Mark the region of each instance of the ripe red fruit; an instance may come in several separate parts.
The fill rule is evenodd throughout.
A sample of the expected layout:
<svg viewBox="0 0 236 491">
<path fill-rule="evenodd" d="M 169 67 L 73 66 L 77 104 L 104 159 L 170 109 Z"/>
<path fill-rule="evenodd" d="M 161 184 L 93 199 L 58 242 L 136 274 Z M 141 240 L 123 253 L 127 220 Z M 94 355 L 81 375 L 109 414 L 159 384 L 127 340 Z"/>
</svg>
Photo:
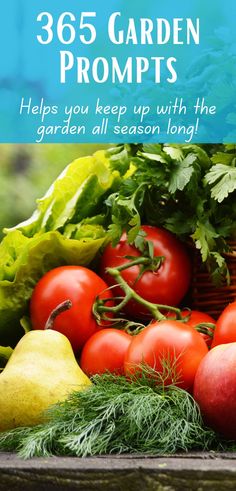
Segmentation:
<svg viewBox="0 0 236 491">
<path fill-rule="evenodd" d="M 230 439 L 236 439 L 236 342 L 217 346 L 209 351 L 198 367 L 194 383 L 194 397 L 199 406 L 205 423 L 224 437 Z"/>
<path fill-rule="evenodd" d="M 174 320 L 164 320 L 164 321 L 152 323 L 140 333 L 133 337 L 125 357 L 125 374 L 129 375 L 140 371 L 140 365 L 144 364 L 148 365 L 163 376 L 165 385 L 168 385 L 174 382 L 180 387 L 187 390 L 191 390 L 193 385 L 195 375 L 198 367 L 203 357 L 207 354 L 208 350 L 207 346 L 201 335 L 193 328 L 186 323 L 182 323 Z"/>
<path fill-rule="evenodd" d="M 81 369 L 88 375 L 102 374 L 108 371 L 115 374 L 124 375 L 124 358 L 128 348 L 132 339 L 132 336 L 123 331 L 112 328 L 106 328 L 92 335 L 85 344 L 81 353 L 80 364 Z"/>
</svg>

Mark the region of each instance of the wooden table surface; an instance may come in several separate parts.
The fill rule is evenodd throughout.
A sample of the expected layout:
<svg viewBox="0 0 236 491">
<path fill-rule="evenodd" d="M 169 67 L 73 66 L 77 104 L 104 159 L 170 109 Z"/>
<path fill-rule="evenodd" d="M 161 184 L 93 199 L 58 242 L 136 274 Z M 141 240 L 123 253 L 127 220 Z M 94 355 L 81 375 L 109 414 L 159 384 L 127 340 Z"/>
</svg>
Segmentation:
<svg viewBox="0 0 236 491">
<path fill-rule="evenodd" d="M 180 454 L 169 457 L 162 456 L 149 458 L 141 456 L 122 456 L 87 458 L 61 458 L 57 457 L 42 459 L 21 460 L 16 455 L 7 453 L 0 453 L 0 490 L 33 491 L 69 490 L 78 489 L 82 491 L 216 491 L 236 490 L 236 454 L 198 453 Z"/>
</svg>

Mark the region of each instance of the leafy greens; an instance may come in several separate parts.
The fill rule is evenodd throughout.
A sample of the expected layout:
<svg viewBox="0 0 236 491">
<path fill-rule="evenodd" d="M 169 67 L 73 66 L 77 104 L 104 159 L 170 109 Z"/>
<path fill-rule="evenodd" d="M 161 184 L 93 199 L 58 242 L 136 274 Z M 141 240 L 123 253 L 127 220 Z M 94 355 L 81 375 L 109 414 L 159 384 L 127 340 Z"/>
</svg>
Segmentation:
<svg viewBox="0 0 236 491">
<path fill-rule="evenodd" d="M 110 209 L 111 221 L 109 228 L 114 244 L 118 240 L 123 229 L 127 229 L 129 241 L 134 241 L 138 233 L 141 222 L 164 227 L 176 234 L 183 240 L 199 249 L 202 259 L 207 265 L 215 282 L 219 282 L 227 278 L 227 266 L 223 254 L 229 250 L 227 240 L 235 238 L 236 210 L 236 147 L 232 145 L 225 146 L 221 145 L 216 146 L 143 144 L 138 145 L 130 158 L 136 167 L 136 171 L 131 178 L 123 180 L 118 191 L 109 196 L 107 200 L 107 205 Z"/>
</svg>

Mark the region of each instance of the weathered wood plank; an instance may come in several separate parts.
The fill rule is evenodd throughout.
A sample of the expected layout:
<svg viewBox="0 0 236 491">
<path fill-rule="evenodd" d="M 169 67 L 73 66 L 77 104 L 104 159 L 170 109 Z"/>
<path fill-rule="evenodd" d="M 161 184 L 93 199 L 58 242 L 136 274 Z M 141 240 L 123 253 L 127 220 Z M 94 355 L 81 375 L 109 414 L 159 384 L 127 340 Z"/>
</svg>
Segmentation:
<svg viewBox="0 0 236 491">
<path fill-rule="evenodd" d="M 62 491 L 78 489 L 82 491 L 187 491 L 236 491 L 236 454 L 197 454 L 178 455 L 171 457 L 164 457 L 149 458 L 141 456 L 120 456 L 78 459 L 74 458 L 62 458 L 34 459 L 25 461 L 12 454 L 1 453 L 0 458 L 0 490 L 35 491 L 58 490 Z"/>
</svg>

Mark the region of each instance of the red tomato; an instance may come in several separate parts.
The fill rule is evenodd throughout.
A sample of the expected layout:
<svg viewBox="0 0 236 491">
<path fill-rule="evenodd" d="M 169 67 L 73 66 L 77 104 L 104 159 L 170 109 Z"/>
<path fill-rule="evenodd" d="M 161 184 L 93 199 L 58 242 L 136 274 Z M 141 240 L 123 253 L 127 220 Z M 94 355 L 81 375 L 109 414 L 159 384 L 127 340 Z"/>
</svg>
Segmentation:
<svg viewBox="0 0 236 491">
<path fill-rule="evenodd" d="M 83 348 L 80 361 L 80 366 L 83 371 L 90 376 L 92 375 L 104 373 L 108 371 L 115 374 L 124 375 L 124 358 L 128 348 L 132 339 L 132 336 L 123 331 L 111 328 L 107 328 L 96 333 L 89 338 Z"/>
<path fill-rule="evenodd" d="M 236 385 L 235 381 L 236 365 L 236 343 L 229 343 L 217 346 L 209 351 L 209 352 L 199 365 L 194 382 L 194 397 L 200 408 L 205 423 L 226 438 L 232 439 L 236 439 Z"/>
<path fill-rule="evenodd" d="M 217 321 L 212 344 L 212 347 L 222 344 L 236 342 L 236 301 L 231 303 L 225 308 L 220 316 Z"/>
<path fill-rule="evenodd" d="M 175 381 L 177 385 L 186 390 L 191 390 L 193 384 L 196 371 L 201 360 L 207 354 L 208 349 L 203 339 L 199 333 L 186 323 L 185 324 L 174 320 L 165 320 L 151 324 L 140 333 L 133 338 L 127 352 L 124 365 L 126 374 L 135 373 L 136 370 L 140 370 L 139 366 L 144 363 L 155 369 L 156 372 L 161 373 L 163 377 L 167 376 L 164 383 L 167 385 Z M 168 365 L 167 372 L 165 366 Z"/>
<path fill-rule="evenodd" d="M 106 298 L 111 297 L 111 292 L 106 291 L 107 286 L 105 282 L 92 271 L 81 266 L 63 266 L 54 269 L 45 274 L 37 284 L 33 292 L 30 304 L 30 313 L 33 329 L 44 329 L 47 320 L 50 314 L 59 304 L 68 299 L 73 303 L 71 309 L 60 314 L 55 320 L 53 328 L 66 336 L 70 341 L 75 352 L 80 349 L 91 335 L 100 329 L 93 315 L 92 310 L 93 304 L 97 296 L 101 298 Z M 103 326 L 108 324 L 104 323 Z"/>
<path fill-rule="evenodd" d="M 194 328 L 195 328 L 200 325 L 202 325 L 201 327 L 204 331 L 204 324 L 214 324 L 215 326 L 215 321 L 209 314 L 195 310 L 185 310 L 181 311 L 181 313 L 182 318 L 188 317 L 187 323 L 193 327 Z M 209 348 L 211 347 L 213 336 L 214 330 L 214 326 L 210 327 L 206 326 L 206 332 L 203 332 L 199 331 L 206 343 Z M 172 312 L 168 312 L 167 317 L 169 318 L 176 319 L 176 315 Z"/>
<path fill-rule="evenodd" d="M 140 279 L 137 281 L 140 270 L 140 266 L 133 266 L 121 272 L 122 276 L 131 287 L 142 297 L 150 302 L 174 306 L 178 304 L 183 298 L 189 287 L 191 276 L 191 267 L 189 257 L 183 244 L 171 233 L 166 230 L 160 228 L 149 226 L 142 226 L 141 228 L 146 234 L 146 240 L 153 242 L 154 256 L 164 256 L 165 259 L 159 269 L 155 272 L 149 271 L 144 272 Z M 131 262 L 126 256 L 137 257 L 141 256 L 141 252 L 132 245 L 128 244 L 126 232 L 124 233 L 116 247 L 109 244 L 104 251 L 101 262 L 101 275 L 109 285 L 114 285 L 114 278 L 110 277 L 106 272 L 107 267 L 116 267 Z M 131 300 L 124 310 L 134 317 L 150 316 L 146 309 Z M 115 289 L 115 293 L 118 297 L 124 293 L 119 289 Z"/>
</svg>

